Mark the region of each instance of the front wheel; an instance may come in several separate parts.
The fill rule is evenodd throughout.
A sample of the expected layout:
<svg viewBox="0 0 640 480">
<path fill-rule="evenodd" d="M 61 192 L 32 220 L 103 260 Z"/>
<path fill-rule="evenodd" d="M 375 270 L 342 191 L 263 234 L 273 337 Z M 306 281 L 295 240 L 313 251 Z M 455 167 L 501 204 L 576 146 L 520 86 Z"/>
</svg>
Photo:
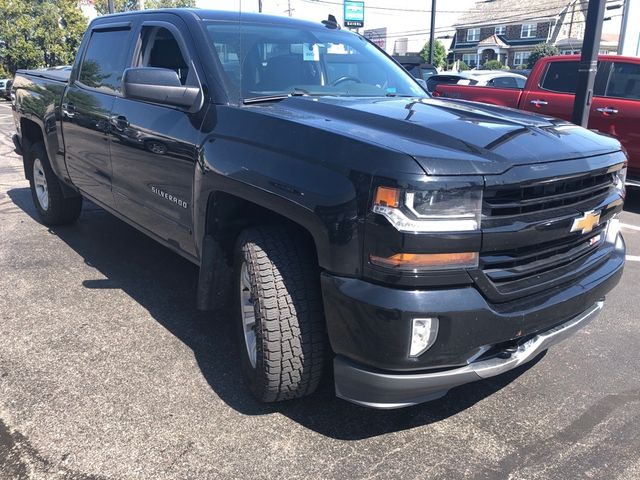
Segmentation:
<svg viewBox="0 0 640 480">
<path fill-rule="evenodd" d="M 29 178 L 32 197 L 37 211 L 43 223 L 47 225 L 62 225 L 75 222 L 81 213 L 82 201 L 82 196 L 65 197 L 58 179 L 50 166 L 46 151 L 42 143 L 33 143 L 26 154 L 28 161 L 27 165 L 30 167 Z"/>
<path fill-rule="evenodd" d="M 235 251 L 235 274 L 237 297 L 236 327 L 243 370 L 251 390 L 259 401 L 272 402 L 302 397 L 311 393 L 316 389 L 322 375 L 325 344 L 324 316 L 319 281 L 319 274 L 314 254 L 304 241 L 282 228 L 274 227 L 259 227 L 246 230 L 239 236 Z"/>
</svg>

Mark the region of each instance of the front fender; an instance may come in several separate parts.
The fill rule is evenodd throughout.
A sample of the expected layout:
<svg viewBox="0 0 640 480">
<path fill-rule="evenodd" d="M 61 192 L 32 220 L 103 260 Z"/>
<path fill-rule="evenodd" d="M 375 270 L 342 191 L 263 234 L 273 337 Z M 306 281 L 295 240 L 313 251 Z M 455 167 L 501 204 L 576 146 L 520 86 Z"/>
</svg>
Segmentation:
<svg viewBox="0 0 640 480">
<path fill-rule="evenodd" d="M 212 138 L 205 142 L 200 152 L 200 159 L 194 182 L 194 205 L 198 207 L 194 213 L 194 236 L 200 244 L 206 232 L 207 208 L 210 195 L 219 192 L 225 193 L 260 206 L 299 225 L 309 233 L 314 241 L 320 267 L 326 270 L 347 275 L 357 275 L 361 273 L 362 224 L 359 220 L 358 198 L 366 198 L 371 181 L 370 175 L 361 174 L 350 177 L 339 171 L 289 154 L 225 138 Z"/>
</svg>

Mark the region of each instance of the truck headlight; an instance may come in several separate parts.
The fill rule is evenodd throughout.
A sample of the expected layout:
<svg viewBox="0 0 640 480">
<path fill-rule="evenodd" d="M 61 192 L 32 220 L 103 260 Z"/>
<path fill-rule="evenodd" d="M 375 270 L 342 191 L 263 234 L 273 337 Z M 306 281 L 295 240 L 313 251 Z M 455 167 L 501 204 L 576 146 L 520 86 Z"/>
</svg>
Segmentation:
<svg viewBox="0 0 640 480">
<path fill-rule="evenodd" d="M 405 191 L 395 188 L 378 186 L 376 191 L 372 211 L 385 217 L 400 232 L 422 233 L 431 232 L 456 232 L 475 231 L 480 229 L 480 223 L 482 204 L 482 191 L 474 189 L 440 189 Z"/>
<path fill-rule="evenodd" d="M 626 190 L 625 186 L 627 173 L 627 167 L 625 166 L 615 172 L 614 182 L 614 186 L 621 196 L 623 199 L 626 194 Z"/>
</svg>

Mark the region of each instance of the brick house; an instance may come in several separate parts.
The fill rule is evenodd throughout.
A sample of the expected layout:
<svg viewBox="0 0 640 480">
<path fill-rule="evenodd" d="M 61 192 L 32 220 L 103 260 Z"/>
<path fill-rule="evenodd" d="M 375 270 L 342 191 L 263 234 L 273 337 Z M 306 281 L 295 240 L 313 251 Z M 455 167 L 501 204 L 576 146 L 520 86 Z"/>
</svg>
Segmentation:
<svg viewBox="0 0 640 480">
<path fill-rule="evenodd" d="M 455 24 L 456 32 L 450 49 L 454 60 L 462 60 L 472 68 L 481 66 L 489 60 L 498 60 L 512 68 L 526 64 L 534 46 L 543 43 L 555 44 L 566 54 L 580 52 L 584 33 L 588 0 L 538 0 L 534 2 L 528 2 L 521 0 L 480 0 Z"/>
</svg>

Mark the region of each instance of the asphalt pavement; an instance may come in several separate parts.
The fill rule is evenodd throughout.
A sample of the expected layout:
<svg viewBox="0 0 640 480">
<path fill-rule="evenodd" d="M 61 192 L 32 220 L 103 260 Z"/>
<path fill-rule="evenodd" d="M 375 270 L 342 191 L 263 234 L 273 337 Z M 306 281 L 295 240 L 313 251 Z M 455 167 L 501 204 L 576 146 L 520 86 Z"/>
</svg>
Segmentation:
<svg viewBox="0 0 640 480">
<path fill-rule="evenodd" d="M 621 284 L 608 296 L 603 313 L 587 327 L 533 363 L 499 377 L 457 388 L 439 401 L 394 411 L 370 411 L 335 398 L 329 381 L 311 398 L 270 406 L 256 403 L 242 382 L 228 312 L 204 314 L 194 310 L 197 267 L 95 206 L 87 204 L 76 226 L 48 228 L 38 222 L 21 164 L 9 139 L 14 130 L 9 104 L 0 100 L 0 480 L 9 479 L 268 479 L 640 479 L 640 253 L 640 191 L 630 190 L 623 219 L 629 257 Z"/>
</svg>

